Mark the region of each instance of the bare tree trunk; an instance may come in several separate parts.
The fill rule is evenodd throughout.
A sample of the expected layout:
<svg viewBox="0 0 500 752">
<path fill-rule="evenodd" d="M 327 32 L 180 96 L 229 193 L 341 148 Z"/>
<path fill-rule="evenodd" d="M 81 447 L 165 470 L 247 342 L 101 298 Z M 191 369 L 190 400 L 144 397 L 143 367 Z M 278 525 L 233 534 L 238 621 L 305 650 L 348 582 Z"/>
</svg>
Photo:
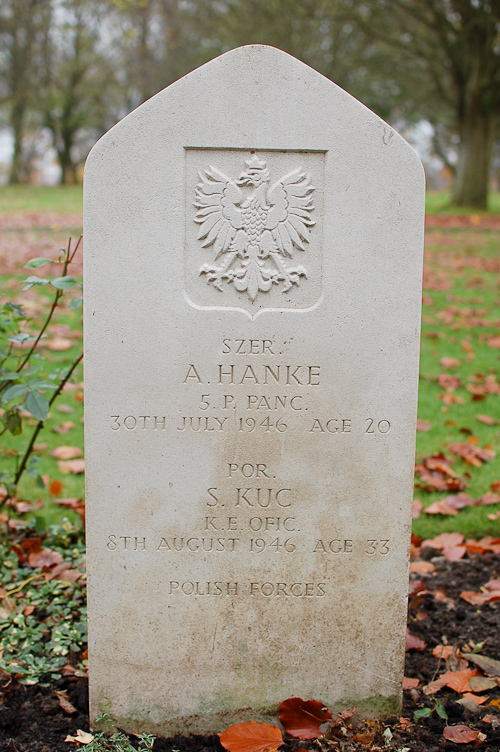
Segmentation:
<svg viewBox="0 0 500 752">
<path fill-rule="evenodd" d="M 460 126 L 460 140 L 459 155 L 453 194 L 453 203 L 458 206 L 487 209 L 489 170 L 495 133 L 495 116 L 492 112 L 482 113 L 479 107 L 470 106 L 462 119 Z"/>
<path fill-rule="evenodd" d="M 26 109 L 23 102 L 16 102 L 13 106 L 11 111 L 10 122 L 13 131 L 14 139 L 14 151 L 10 171 L 10 175 L 9 180 L 10 184 L 17 184 L 25 182 L 23 174 L 23 150 L 22 150 L 24 118 Z"/>
</svg>

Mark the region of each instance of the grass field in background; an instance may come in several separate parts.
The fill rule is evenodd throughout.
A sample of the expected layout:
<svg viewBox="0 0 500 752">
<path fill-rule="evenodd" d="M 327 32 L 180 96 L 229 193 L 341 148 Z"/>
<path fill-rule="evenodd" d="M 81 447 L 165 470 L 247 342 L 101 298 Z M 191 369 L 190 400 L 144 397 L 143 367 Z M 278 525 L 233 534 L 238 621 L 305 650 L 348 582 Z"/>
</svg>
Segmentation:
<svg viewBox="0 0 500 752">
<path fill-rule="evenodd" d="M 82 186 L 6 186 L 0 187 L 0 213 L 35 212 L 45 211 L 53 213 L 70 214 L 76 214 L 82 211 L 83 200 L 82 195 Z M 430 214 L 485 214 L 479 210 L 468 210 L 451 206 L 451 195 L 448 191 L 434 192 L 426 193 L 426 212 Z M 500 193 L 490 193 L 488 213 L 500 214 Z"/>
<path fill-rule="evenodd" d="M 82 194 L 82 186 L 27 186 L 0 186 L 0 213 L 25 213 L 46 212 L 64 214 L 77 214 L 82 212 L 83 201 Z"/>
<path fill-rule="evenodd" d="M 419 417 L 431 425 L 430 431 L 417 433 L 417 460 L 441 452 L 448 456 L 454 470 L 466 483 L 465 491 L 474 499 L 488 492 L 492 483 L 500 479 L 500 424 L 486 425 L 477 419 L 478 413 L 500 419 L 500 395 L 491 393 L 477 400 L 468 388 L 481 375 L 500 380 L 500 347 L 490 345 L 492 337 L 500 335 L 499 278 L 500 238 L 495 231 L 474 227 L 459 230 L 443 228 L 428 230 L 424 291 L 422 347 L 419 404 Z M 60 396 L 37 440 L 41 474 L 47 476 L 49 483 L 58 478 L 63 484 L 62 497 L 82 497 L 84 492 L 83 475 L 63 474 L 56 460 L 49 453 L 60 445 L 83 447 L 82 368 L 73 379 L 74 385 Z M 64 215 L 78 214 L 82 207 L 81 188 L 8 187 L 0 189 L 0 214 L 47 212 Z M 500 509 L 500 504 L 464 508 L 456 516 L 422 515 L 414 523 L 414 531 L 422 537 L 431 538 L 439 533 L 457 531 L 475 539 L 490 534 L 500 537 L 500 519 L 492 520 L 487 517 Z M 47 338 L 58 336 L 71 341 L 70 349 L 60 351 L 47 349 L 45 353 L 54 365 L 73 362 L 81 347 L 81 310 L 73 311 L 64 306 L 56 318 L 56 332 Z M 48 490 L 41 490 L 31 478 L 25 478 L 19 488 L 19 496 L 32 502 L 43 499 L 43 506 L 31 514 L 39 519 L 39 526 L 57 521 L 66 516 L 78 522 L 77 515 L 55 503 Z M 23 302 L 37 324 L 48 304 L 47 289 L 35 287 L 23 294 L 13 275 L 0 274 L 0 297 Z M 480 447 L 490 446 L 498 453 L 496 458 L 477 467 L 469 465 L 449 452 L 448 445 L 469 440 L 478 441 Z M 0 445 L 4 451 L 2 462 L 15 461 L 10 452 L 29 440 L 27 433 L 21 437 L 1 436 Z M 448 197 L 444 194 L 428 194 L 427 199 L 429 212 L 445 213 Z M 416 488 L 415 496 L 426 506 L 448 495 Z M 442 387 L 443 373 L 458 380 L 460 384 L 453 389 Z M 492 197 L 492 206 L 500 213 L 500 193 Z M 53 430 L 70 422 L 74 424 L 62 435 Z M 457 363 L 448 367 L 441 362 L 441 358 L 453 358 Z M 38 253 L 31 237 L 32 255 L 46 255 Z M 22 239 L 24 230 L 15 230 Z M 38 274 L 44 277 L 45 267 Z"/>
</svg>

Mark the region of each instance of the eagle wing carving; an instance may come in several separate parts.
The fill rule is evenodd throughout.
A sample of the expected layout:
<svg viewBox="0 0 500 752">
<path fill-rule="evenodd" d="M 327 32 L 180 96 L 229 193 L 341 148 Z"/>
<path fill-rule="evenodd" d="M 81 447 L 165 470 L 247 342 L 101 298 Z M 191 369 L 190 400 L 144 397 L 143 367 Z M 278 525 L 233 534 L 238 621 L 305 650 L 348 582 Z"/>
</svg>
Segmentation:
<svg viewBox="0 0 500 752">
<path fill-rule="evenodd" d="M 270 207 L 267 216 L 266 228 L 270 231 L 276 247 L 274 251 L 278 250 L 284 256 L 292 257 L 294 247 L 304 251 L 305 247 L 304 243 L 308 243 L 310 235 L 309 228 L 315 224 L 311 214 L 314 208 L 312 200 L 313 186 L 308 175 L 298 168 L 285 175 L 271 186 L 268 192 L 268 200 Z"/>
<path fill-rule="evenodd" d="M 254 154 L 245 161 L 246 168 L 235 181 L 213 165 L 199 173 L 200 181 L 197 185 L 194 205 L 196 209 L 195 221 L 199 226 L 198 239 L 204 249 L 213 246 L 215 257 L 212 262 L 203 264 L 198 272 L 206 277 L 207 282 L 223 293 L 226 284 L 232 284 L 237 293 L 245 292 L 253 303 L 259 294 L 269 292 L 274 285 L 279 285 L 284 293 L 300 283 L 301 278 L 307 278 L 307 270 L 302 266 L 288 266 L 285 262 L 286 257 L 292 258 L 294 248 L 304 251 L 309 239 L 309 230 L 315 223 L 312 217 L 314 188 L 309 177 L 301 168 L 295 169 L 270 186 L 270 172 L 265 161 Z"/>
<path fill-rule="evenodd" d="M 215 167 L 211 166 L 203 174 L 199 172 L 200 180 L 196 188 L 196 198 L 194 204 L 197 210 L 196 216 L 194 221 L 200 225 L 198 239 L 202 241 L 202 247 L 207 247 L 214 243 L 215 259 L 221 254 L 230 250 L 238 231 L 243 228 L 242 212 L 239 205 L 243 197 L 242 192 L 233 180 Z"/>
</svg>

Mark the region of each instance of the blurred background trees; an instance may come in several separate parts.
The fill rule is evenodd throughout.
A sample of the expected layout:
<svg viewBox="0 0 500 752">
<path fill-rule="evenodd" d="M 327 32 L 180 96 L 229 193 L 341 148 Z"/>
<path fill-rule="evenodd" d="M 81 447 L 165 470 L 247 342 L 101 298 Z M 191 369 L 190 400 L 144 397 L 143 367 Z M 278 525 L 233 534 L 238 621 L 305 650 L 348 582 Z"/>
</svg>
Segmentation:
<svg viewBox="0 0 500 752">
<path fill-rule="evenodd" d="M 453 199 L 456 205 L 485 208 L 493 167 L 500 107 L 500 0 L 0 0 L 0 123 L 10 130 L 13 146 L 9 177 L 12 183 L 30 181 L 34 157 L 50 139 L 60 166 L 61 183 L 80 180 L 82 163 L 95 140 L 126 113 L 192 69 L 234 46 L 253 43 L 272 44 L 299 58 L 344 88 L 400 130 L 425 125 L 432 141 L 432 150 L 454 176 Z"/>
</svg>

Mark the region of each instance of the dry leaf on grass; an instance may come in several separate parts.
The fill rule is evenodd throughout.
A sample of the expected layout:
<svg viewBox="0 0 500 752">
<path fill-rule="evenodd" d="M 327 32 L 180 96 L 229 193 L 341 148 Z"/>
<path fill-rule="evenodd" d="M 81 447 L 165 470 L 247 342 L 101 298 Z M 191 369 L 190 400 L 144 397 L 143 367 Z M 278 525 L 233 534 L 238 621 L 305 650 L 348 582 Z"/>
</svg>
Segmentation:
<svg viewBox="0 0 500 752">
<path fill-rule="evenodd" d="M 435 514 L 450 515 L 454 516 L 458 514 L 458 511 L 445 500 L 441 500 L 433 503 L 423 510 L 425 514 Z"/>
<path fill-rule="evenodd" d="M 61 554 L 48 548 L 43 548 L 37 552 L 30 553 L 28 557 L 28 562 L 31 568 L 50 568 L 60 564 L 63 562 L 63 558 Z"/>
<path fill-rule="evenodd" d="M 77 474 L 83 473 L 85 469 L 85 461 L 82 459 L 73 459 L 75 460 L 61 461 L 58 462 L 58 467 L 61 473 L 66 474 L 70 473 Z"/>
<path fill-rule="evenodd" d="M 259 723 L 252 721 L 237 724 L 230 727 L 224 732 L 218 735 L 222 746 L 229 752 L 261 752 L 266 749 L 278 749 L 283 743 L 282 735 L 279 728 L 265 723 Z"/>
<path fill-rule="evenodd" d="M 427 421 L 421 419 L 417 419 L 416 428 L 417 431 L 423 432 L 427 432 L 431 430 L 431 424 Z"/>
<path fill-rule="evenodd" d="M 451 357 L 445 357 L 447 356 L 440 358 L 440 363 L 443 368 L 450 369 L 457 367 L 461 365 L 461 361 Z"/>
<path fill-rule="evenodd" d="M 53 496 L 57 496 L 62 492 L 63 486 L 62 482 L 60 480 L 56 479 L 50 483 L 49 489 L 49 493 Z"/>
<path fill-rule="evenodd" d="M 300 698 L 290 698 L 279 704 L 279 718 L 285 730 L 290 736 L 305 739 L 316 739 L 321 735 L 320 726 L 327 721 L 331 719 L 331 712 L 325 707 L 323 703 L 314 700 L 304 701 Z"/>
<path fill-rule="evenodd" d="M 52 351 L 65 351 L 70 349 L 73 345 L 73 341 L 69 339 L 61 337 L 55 337 L 50 340 L 43 341 L 43 346 Z"/>
<path fill-rule="evenodd" d="M 72 413 L 75 411 L 74 408 L 68 405 L 64 404 L 60 404 L 57 408 L 60 412 L 65 413 Z"/>
<path fill-rule="evenodd" d="M 494 425 L 500 423 L 500 421 L 488 415 L 480 414 L 478 414 L 475 416 L 477 420 L 487 425 Z"/>
<path fill-rule="evenodd" d="M 67 735 L 64 742 L 68 742 L 87 745 L 91 743 L 95 737 L 91 734 L 78 729 L 75 736 Z"/>
<path fill-rule="evenodd" d="M 56 426 L 51 428 L 52 431 L 62 435 L 67 433 L 72 429 L 75 427 L 75 423 L 72 421 L 64 421 L 60 426 Z"/>
<path fill-rule="evenodd" d="M 413 519 L 417 519 L 420 515 L 422 511 L 423 505 L 421 501 L 417 499 L 413 501 L 412 512 L 412 517 Z"/>
<path fill-rule="evenodd" d="M 51 456 L 55 457 L 56 459 L 63 460 L 68 460 L 76 458 L 82 456 L 82 451 L 79 447 L 71 446 L 64 446 L 64 445 L 56 448 L 50 452 Z"/>
</svg>

